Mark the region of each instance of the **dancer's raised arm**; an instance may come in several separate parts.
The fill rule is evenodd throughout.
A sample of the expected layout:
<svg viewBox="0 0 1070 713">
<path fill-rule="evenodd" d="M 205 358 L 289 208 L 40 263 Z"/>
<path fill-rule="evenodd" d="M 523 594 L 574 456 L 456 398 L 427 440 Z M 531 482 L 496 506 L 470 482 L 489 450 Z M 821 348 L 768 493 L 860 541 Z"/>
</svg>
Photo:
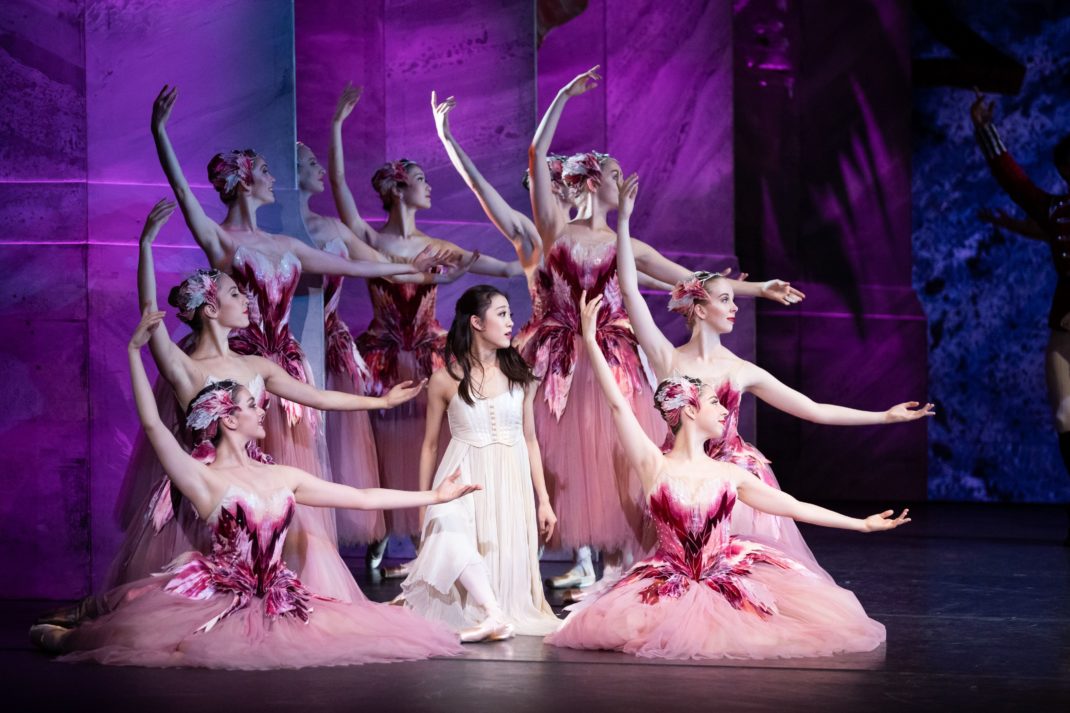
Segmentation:
<svg viewBox="0 0 1070 713">
<path fill-rule="evenodd" d="M 160 162 L 188 226 L 196 241 L 208 257 L 211 264 L 216 265 L 222 263 L 226 257 L 229 240 L 219 224 L 207 216 L 201 205 L 193 193 L 179 163 L 172 144 L 165 128 L 177 98 L 177 88 L 165 85 L 154 101 L 151 124 L 151 129 Z"/>
<path fill-rule="evenodd" d="M 616 382 L 610 367 L 597 342 L 597 323 L 603 295 L 598 295 L 588 303 L 585 290 L 580 298 L 581 325 L 584 344 L 591 361 L 591 367 L 609 405 L 619 437 L 618 441 L 630 464 L 639 475 L 645 490 L 649 490 L 653 480 L 659 470 L 658 465 L 663 457 L 661 451 L 646 434 Z"/>
<path fill-rule="evenodd" d="M 911 521 L 908 516 L 909 510 L 905 509 L 898 517 L 894 517 L 894 510 L 888 510 L 863 519 L 850 517 L 825 508 L 798 500 L 789 494 L 771 487 L 748 472 L 735 468 L 738 472 L 737 477 L 737 492 L 740 500 L 756 510 L 778 516 L 789 517 L 795 520 L 824 527 L 852 530 L 865 533 L 889 530 Z"/>
<path fill-rule="evenodd" d="M 542 240 L 544 250 L 548 250 L 550 244 L 564 229 L 564 218 L 556 207 L 553 192 L 550 172 L 545 160 L 565 104 L 571 97 L 578 96 L 596 87 L 601 77 L 597 72 L 598 64 L 586 72 L 576 77 L 560 90 L 540 122 L 529 150 L 529 174 L 531 178 L 531 195 L 534 223 Z"/>
<path fill-rule="evenodd" d="M 360 215 L 353 195 L 346 182 L 343 144 L 341 131 L 344 122 L 356 107 L 363 91 L 363 87 L 355 87 L 350 83 L 345 88 L 337 103 L 331 126 L 331 137 L 328 158 L 328 174 L 330 179 L 332 195 L 340 218 L 358 239 L 370 244 L 374 244 L 375 230 Z"/>
<path fill-rule="evenodd" d="M 172 432 L 163 422 L 159 414 L 154 395 L 145 370 L 140 351 L 149 340 L 153 331 L 159 328 L 164 316 L 163 312 L 146 310 L 128 344 L 128 354 L 133 394 L 141 424 L 164 470 L 178 488 L 191 502 L 202 517 L 207 517 L 214 505 L 211 491 L 208 485 L 208 470 L 206 466 L 191 457 L 178 442 Z"/>
<path fill-rule="evenodd" d="M 535 265 L 538 261 L 541 248 L 541 240 L 533 222 L 524 214 L 512 208 L 483 176 L 471 159 L 454 138 L 449 125 L 449 114 L 457 104 L 453 96 L 440 103 L 434 90 L 431 96 L 432 109 L 438 135 L 453 166 L 476 196 L 488 218 L 513 245 L 522 264 L 526 269 Z"/>
<path fill-rule="evenodd" d="M 156 280 L 152 248 L 154 240 L 176 207 L 175 203 L 165 199 L 158 202 L 149 213 L 139 240 L 138 285 L 139 307 L 143 315 L 147 312 L 155 313 L 158 308 L 156 289 Z M 149 346 L 157 367 L 166 380 L 170 383 L 177 393 L 188 393 L 194 389 L 188 366 L 189 358 L 172 340 L 162 319 L 150 332 Z"/>
<path fill-rule="evenodd" d="M 639 291 L 638 274 L 630 231 L 630 221 L 638 189 L 638 176 L 634 172 L 620 183 L 617 234 L 617 271 L 619 284 L 632 327 L 638 341 L 656 374 L 668 374 L 671 370 L 674 347 L 657 326 L 646 302 Z"/>
<path fill-rule="evenodd" d="M 928 402 L 923 406 L 918 402 L 911 401 L 898 404 L 884 411 L 866 411 L 830 404 L 815 402 L 807 396 L 785 385 L 766 370 L 748 363 L 739 376 L 741 386 L 775 408 L 796 417 L 819 424 L 849 426 L 876 425 L 907 422 L 934 415 L 934 405 Z"/>
</svg>

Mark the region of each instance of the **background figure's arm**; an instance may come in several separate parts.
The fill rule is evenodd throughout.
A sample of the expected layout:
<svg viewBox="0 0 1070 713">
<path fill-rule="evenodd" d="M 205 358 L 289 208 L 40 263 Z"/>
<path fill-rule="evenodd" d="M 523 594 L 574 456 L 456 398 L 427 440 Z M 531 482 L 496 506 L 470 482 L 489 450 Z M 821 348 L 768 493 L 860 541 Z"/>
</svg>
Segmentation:
<svg viewBox="0 0 1070 713">
<path fill-rule="evenodd" d="M 673 290 L 674 286 L 668 283 L 649 276 L 642 272 L 637 272 L 637 282 L 639 288 L 644 289 L 669 293 Z"/>
<path fill-rule="evenodd" d="M 1041 225 L 1048 220 L 1047 212 L 1053 196 L 1035 185 L 1025 172 L 1009 153 L 993 123 L 994 103 L 985 101 L 984 96 L 979 93 L 970 108 L 970 114 L 975 130 L 975 136 L 992 174 L 1004 191 L 1033 219 Z"/>
<path fill-rule="evenodd" d="M 211 501 L 211 494 L 207 481 L 207 468 L 194 459 L 182 448 L 171 431 L 163 422 L 158 412 L 154 394 L 146 373 L 140 352 L 141 347 L 149 340 L 151 332 L 163 321 L 164 312 L 145 311 L 128 347 L 128 352 L 132 389 L 140 422 L 165 472 L 178 488 L 191 502 L 202 517 L 207 517 L 214 505 Z"/>
<path fill-rule="evenodd" d="M 619 195 L 617 237 L 617 263 L 618 281 L 633 330 L 657 377 L 662 379 L 670 373 L 675 348 L 657 326 L 644 299 L 639 290 L 639 277 L 633 247 L 638 241 L 631 240 L 630 221 L 638 188 L 638 176 L 633 173 L 619 183 Z"/>
<path fill-rule="evenodd" d="M 268 359 L 253 356 L 249 357 L 265 381 L 267 391 L 290 401 L 321 410 L 328 411 L 354 411 L 392 408 L 415 397 L 423 387 L 423 383 L 403 382 L 396 385 L 384 396 L 375 397 L 328 390 L 321 390 L 292 376 L 284 369 Z"/>
<path fill-rule="evenodd" d="M 617 384 L 610 367 L 597 342 L 596 333 L 597 317 L 602 301 L 602 295 L 597 296 L 587 303 L 585 290 L 581 297 L 581 319 L 584 344 L 590 359 L 593 372 L 608 402 L 618 435 L 618 441 L 629 463 L 640 477 L 645 491 L 649 490 L 663 456 L 657 445 L 652 442 L 643 429 Z"/>
<path fill-rule="evenodd" d="M 872 532 L 891 529 L 911 521 L 905 509 L 899 517 L 893 518 L 894 513 L 891 509 L 862 519 L 850 517 L 816 505 L 799 501 L 791 495 L 771 487 L 749 473 L 743 473 L 738 477 L 737 490 L 739 499 L 756 510 L 777 516 L 788 517 L 798 521 L 825 527 L 851 530 L 859 532 Z"/>
<path fill-rule="evenodd" d="M 767 371 L 751 364 L 741 375 L 745 389 L 775 408 L 796 417 L 818 424 L 848 426 L 877 425 L 910 421 L 934 415 L 933 404 L 926 404 L 920 408 L 919 402 L 904 402 L 882 412 L 860 410 L 836 405 L 815 402 L 807 396 L 785 385 Z"/>
<path fill-rule="evenodd" d="M 338 213 L 343 223 L 362 241 L 372 243 L 375 232 L 371 227 L 360 215 L 354 198 L 347 184 L 345 174 L 344 153 L 341 130 L 344 122 L 356 106 L 362 93 L 362 87 L 354 87 L 350 82 L 340 97 L 332 120 L 330 144 L 328 158 L 328 171 L 333 199 Z"/>
<path fill-rule="evenodd" d="M 532 265 L 537 258 L 541 243 L 533 223 L 525 216 L 511 207 L 500 194 L 482 175 L 474 163 L 452 135 L 449 124 L 448 115 L 457 104 L 452 96 L 439 105 L 435 92 L 432 92 L 431 102 L 439 137 L 453 166 L 476 196 L 488 218 L 513 245 L 519 259 L 525 266 Z"/>
<path fill-rule="evenodd" d="M 419 507 L 443 503 L 482 489 L 478 484 L 459 485 L 459 471 L 447 478 L 434 490 L 422 491 L 408 491 L 378 488 L 357 489 L 346 485 L 327 481 L 295 468 L 287 468 L 295 497 L 299 504 L 317 507 L 326 507 L 367 510 L 396 509 Z"/>
<path fill-rule="evenodd" d="M 409 274 L 416 274 L 420 271 L 412 263 L 402 262 L 353 260 L 320 250 L 294 238 L 289 238 L 288 248 L 300 261 L 303 272 L 324 275 L 339 275 L 353 277 L 370 278 Z"/>
<path fill-rule="evenodd" d="M 170 88 L 165 85 L 154 102 L 151 125 L 151 129 L 160 162 L 180 208 L 195 240 L 208 257 L 210 265 L 220 264 L 226 258 L 226 250 L 223 244 L 219 225 L 208 217 L 203 208 L 193 193 L 184 175 L 166 130 L 166 124 L 173 109 L 177 94 L 177 88 Z"/>
</svg>

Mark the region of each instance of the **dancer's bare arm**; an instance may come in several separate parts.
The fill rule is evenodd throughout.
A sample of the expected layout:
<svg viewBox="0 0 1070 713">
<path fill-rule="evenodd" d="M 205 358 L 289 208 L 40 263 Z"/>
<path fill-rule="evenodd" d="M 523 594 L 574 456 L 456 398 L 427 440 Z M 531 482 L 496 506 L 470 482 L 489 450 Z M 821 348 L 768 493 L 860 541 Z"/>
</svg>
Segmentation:
<svg viewBox="0 0 1070 713">
<path fill-rule="evenodd" d="M 777 409 L 799 418 L 819 424 L 849 426 L 877 425 L 912 421 L 934 415 L 934 406 L 930 403 L 922 404 L 912 401 L 898 404 L 884 411 L 866 411 L 830 404 L 816 402 L 804 394 L 782 383 L 766 370 L 748 363 L 740 373 L 740 381 L 743 388 Z"/>
<path fill-rule="evenodd" d="M 404 381 L 391 388 L 388 393 L 380 397 L 375 397 L 330 390 L 321 390 L 292 376 L 284 369 L 270 360 L 255 356 L 246 357 L 264 379 L 267 391 L 290 401 L 314 408 L 327 411 L 355 411 L 379 409 L 391 409 L 416 397 L 422 389 L 425 382 Z"/>
<path fill-rule="evenodd" d="M 196 241 L 207 256 L 210 264 L 219 266 L 226 258 L 229 240 L 220 225 L 209 218 L 193 193 L 184 175 L 166 130 L 166 125 L 177 98 L 177 88 L 165 85 L 154 102 L 151 123 L 151 129 L 160 162 L 188 226 Z"/>
<path fill-rule="evenodd" d="M 359 101 L 363 88 L 354 86 L 350 83 L 346 87 L 340 97 L 332 120 L 330 145 L 328 157 L 328 172 L 330 179 L 332 194 L 338 213 L 343 223 L 362 241 L 375 245 L 376 231 L 361 217 L 354 198 L 347 184 L 345 175 L 344 152 L 342 137 L 342 126 Z"/>
<path fill-rule="evenodd" d="M 541 241 L 533 223 L 527 216 L 511 207 L 484 177 L 467 154 L 453 136 L 449 124 L 449 114 L 457 104 L 452 96 L 439 104 L 435 91 L 431 93 L 431 103 L 437 131 L 452 164 L 478 199 L 486 215 L 513 246 L 522 265 L 526 268 L 535 266 L 541 249 Z"/>
<path fill-rule="evenodd" d="M 536 397 L 537 385 L 533 382 L 525 390 L 523 422 L 523 430 L 529 456 L 531 480 L 537 499 L 537 517 L 540 534 L 544 537 L 545 541 L 549 541 L 556 526 L 557 518 L 553 510 L 547 490 L 540 449 L 536 434 L 534 412 L 534 401 Z"/>
<path fill-rule="evenodd" d="M 480 485 L 458 483 L 460 473 L 459 469 L 440 483 L 434 490 L 408 491 L 378 488 L 357 489 L 343 484 L 326 481 L 295 468 L 288 468 L 286 473 L 298 503 L 308 506 L 368 510 L 398 509 L 420 507 L 448 502 L 482 489 Z"/>
<path fill-rule="evenodd" d="M 590 359 L 593 372 L 607 399 L 618 434 L 618 442 L 630 464 L 639 475 L 645 490 L 649 490 L 658 471 L 663 455 L 643 429 L 617 384 L 610 367 L 597 342 L 596 333 L 597 317 L 603 298 L 599 294 L 588 303 L 585 290 L 581 297 L 580 310 L 584 344 Z"/>
<path fill-rule="evenodd" d="M 162 322 L 165 313 L 158 311 L 145 311 L 128 345 L 129 364 L 133 394 L 140 422 L 165 472 L 178 488 L 192 503 L 202 518 L 206 518 L 215 504 L 209 482 L 208 468 L 190 456 L 182 447 L 160 417 L 153 392 L 140 353 L 141 348 L 149 341 L 151 334 Z"/>
<path fill-rule="evenodd" d="M 778 516 L 789 517 L 795 520 L 819 526 L 851 530 L 868 533 L 893 529 L 910 521 L 909 510 L 905 509 L 898 517 L 894 517 L 894 510 L 888 510 L 863 519 L 850 517 L 816 505 L 800 501 L 784 492 L 771 487 L 749 473 L 740 470 L 737 479 L 737 490 L 739 499 L 756 510 Z"/>
<path fill-rule="evenodd" d="M 531 180 L 531 195 L 534 223 L 542 240 L 543 250 L 549 250 L 553 241 L 564 229 L 563 217 L 556 206 L 556 198 L 553 194 L 551 176 L 546 160 L 552 140 L 565 105 L 571 97 L 578 96 L 596 87 L 601 78 L 597 71 L 597 65 L 586 72 L 576 77 L 560 90 L 538 126 L 529 150 L 529 173 Z"/>
</svg>

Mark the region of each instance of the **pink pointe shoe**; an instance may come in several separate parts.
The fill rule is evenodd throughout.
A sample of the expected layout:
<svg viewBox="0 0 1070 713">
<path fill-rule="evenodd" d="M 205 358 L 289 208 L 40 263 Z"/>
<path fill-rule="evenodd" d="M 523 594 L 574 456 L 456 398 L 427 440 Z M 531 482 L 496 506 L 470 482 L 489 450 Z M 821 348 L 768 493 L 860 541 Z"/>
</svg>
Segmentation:
<svg viewBox="0 0 1070 713">
<path fill-rule="evenodd" d="M 465 643 L 471 643 L 491 641 L 502 641 L 515 637 L 515 630 L 512 624 L 503 621 L 496 617 L 490 616 L 478 625 L 464 629 L 460 633 L 460 642 Z"/>
</svg>

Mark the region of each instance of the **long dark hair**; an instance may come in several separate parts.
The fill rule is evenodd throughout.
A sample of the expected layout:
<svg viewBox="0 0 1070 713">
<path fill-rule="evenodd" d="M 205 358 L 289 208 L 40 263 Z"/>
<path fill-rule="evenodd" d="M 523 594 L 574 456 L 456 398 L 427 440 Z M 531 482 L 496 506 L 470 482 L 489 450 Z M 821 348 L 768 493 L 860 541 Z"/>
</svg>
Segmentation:
<svg viewBox="0 0 1070 713">
<path fill-rule="evenodd" d="M 507 297 L 502 291 L 490 285 L 476 285 L 465 291 L 456 303 L 454 319 L 447 336 L 446 345 L 447 368 L 450 375 L 459 381 L 458 394 L 469 406 L 474 404 L 471 380 L 473 338 L 471 324 L 471 317 L 483 319 L 494 296 Z M 535 380 L 535 376 L 516 348 L 510 346 L 497 350 L 498 366 L 509 382 L 510 390 L 515 386 L 525 386 Z M 458 366 L 462 372 L 459 377 L 454 370 Z"/>
</svg>

